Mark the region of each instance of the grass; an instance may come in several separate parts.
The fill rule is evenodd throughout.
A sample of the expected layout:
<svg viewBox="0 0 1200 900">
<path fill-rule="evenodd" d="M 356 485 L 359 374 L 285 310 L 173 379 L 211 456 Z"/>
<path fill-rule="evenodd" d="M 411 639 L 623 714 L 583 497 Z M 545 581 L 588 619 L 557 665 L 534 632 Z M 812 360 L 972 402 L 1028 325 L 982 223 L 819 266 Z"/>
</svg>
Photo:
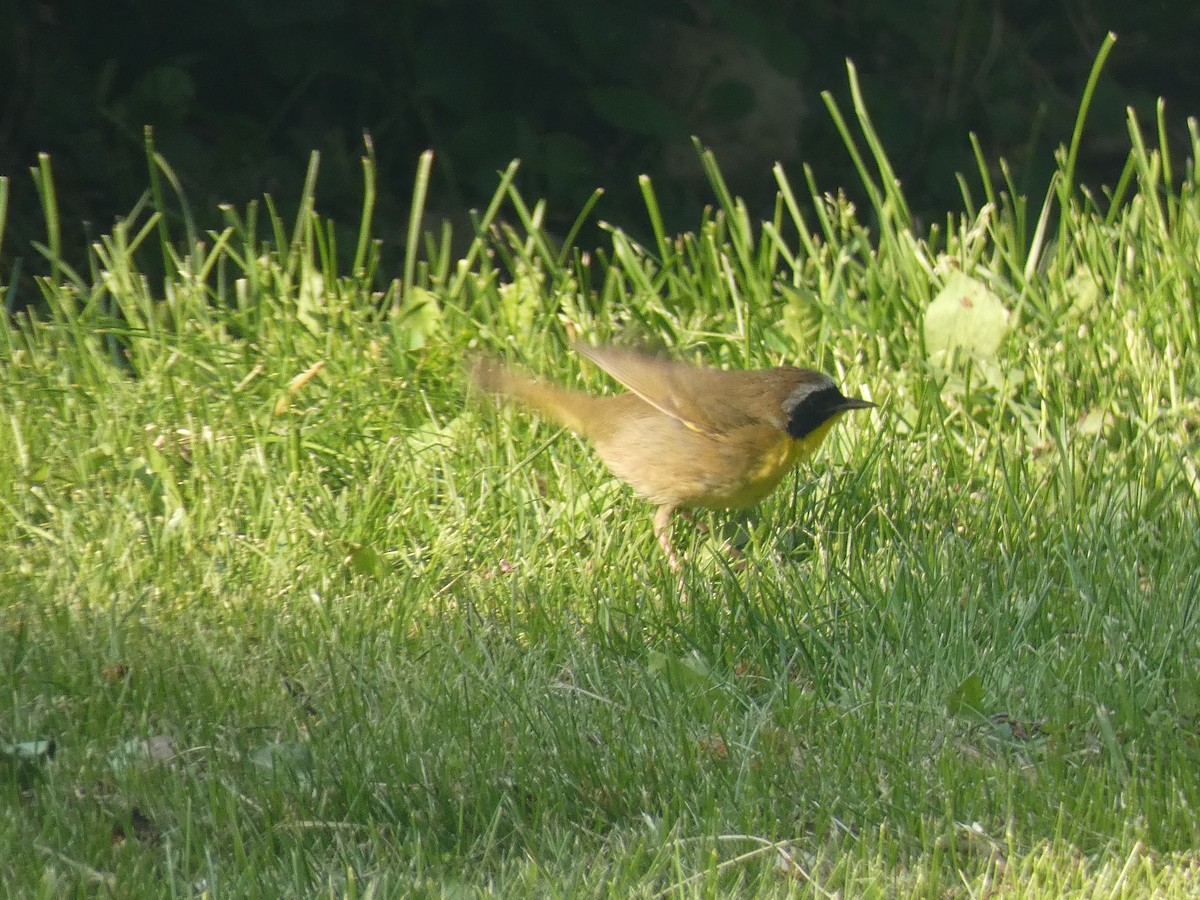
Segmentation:
<svg viewBox="0 0 1200 900">
<path fill-rule="evenodd" d="M 945 223 L 917 228 L 860 104 L 845 129 L 873 201 L 865 211 L 777 172 L 781 196 L 770 222 L 753 222 L 706 155 L 717 202 L 693 235 L 663 234 L 647 180 L 648 247 L 612 226 L 612 249 L 592 254 L 553 241 L 507 171 L 465 254 L 414 211 L 402 279 L 379 293 L 381 250 L 370 238 L 374 185 L 368 156 L 363 221 L 348 238 L 314 212 L 315 164 L 291 224 L 270 203 L 227 211 L 223 229 L 198 234 L 170 167 L 154 156 L 149 201 L 95 244 L 86 272 L 61 258 L 48 159 L 39 167 L 48 227 L 37 311 L 0 320 L 0 618 L 6 689 L 0 693 L 0 882 L 9 896 L 961 896 L 1193 896 L 1200 857 L 1197 478 L 1200 200 L 1191 164 L 1178 176 L 1166 146 L 1132 119 L 1130 160 L 1120 184 L 1102 197 L 1072 183 L 1070 150 L 1044 203 L 1027 203 L 984 164 Z M 534 418 L 467 402 L 460 361 L 481 346 L 563 382 L 612 389 L 566 349 L 566 322 L 592 340 L 634 332 L 716 365 L 812 364 L 881 405 L 839 427 L 815 460 L 749 516 L 713 515 L 709 523 L 742 544 L 742 568 L 730 567 L 719 538 L 679 525 L 687 600 L 655 547 L 647 506 L 611 480 L 579 441 Z M 950 275 L 963 271 L 1012 313 L 996 352 L 933 352 L 924 313 Z"/>
</svg>

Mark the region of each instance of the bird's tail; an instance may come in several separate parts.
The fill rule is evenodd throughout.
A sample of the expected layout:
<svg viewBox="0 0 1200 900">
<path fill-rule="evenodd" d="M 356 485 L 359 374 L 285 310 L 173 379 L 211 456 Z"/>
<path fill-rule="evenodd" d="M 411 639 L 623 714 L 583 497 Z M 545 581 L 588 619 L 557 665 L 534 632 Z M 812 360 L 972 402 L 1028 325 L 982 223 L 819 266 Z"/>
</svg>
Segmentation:
<svg viewBox="0 0 1200 900">
<path fill-rule="evenodd" d="M 589 416 L 590 407 L 600 402 L 600 398 L 534 379 L 496 360 L 488 358 L 477 358 L 470 363 L 468 373 L 475 388 L 481 392 L 515 400 L 549 417 L 582 435 L 589 436 L 589 425 L 595 418 L 594 413 Z"/>
</svg>

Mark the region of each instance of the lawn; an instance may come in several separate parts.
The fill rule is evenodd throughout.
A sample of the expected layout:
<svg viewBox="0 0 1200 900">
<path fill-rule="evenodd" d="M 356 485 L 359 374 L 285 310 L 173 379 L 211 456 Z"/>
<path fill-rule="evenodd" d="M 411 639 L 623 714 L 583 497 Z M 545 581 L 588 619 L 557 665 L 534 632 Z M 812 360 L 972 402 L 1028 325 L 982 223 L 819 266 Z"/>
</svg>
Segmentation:
<svg viewBox="0 0 1200 900">
<path fill-rule="evenodd" d="M 646 181 L 646 222 L 608 225 L 610 244 L 596 253 L 544 228 L 547 201 L 522 198 L 511 167 L 465 237 L 422 216 L 432 157 L 419 160 L 407 247 L 385 249 L 371 236 L 375 173 L 366 157 L 362 224 L 338 226 L 316 213 L 316 161 L 288 217 L 272 201 L 222 210 L 224 226 L 199 232 L 169 164 L 151 154 L 148 197 L 73 267 L 54 210 L 51 159 L 36 171 L 48 221 L 45 244 L 16 251 L 38 284 L 13 277 L 0 287 L 7 306 L 34 305 L 0 318 L 0 791 L 0 881 L 9 897 L 417 896 L 1184 897 L 1200 893 L 1200 524 L 1197 520 L 1200 390 L 1200 198 L 1192 165 L 1200 150 L 1195 123 L 1185 164 L 1131 114 L 1129 163 L 1115 186 L 1088 189 L 1072 173 L 1090 91 L 1046 197 L 1021 198 L 1004 166 L 986 160 L 961 178 L 963 205 L 935 224 L 915 222 L 862 107 L 834 112 L 863 175 L 861 207 L 819 185 L 819 172 L 776 173 L 779 203 L 763 222 L 732 197 L 707 154 L 714 204 L 690 234 L 666 234 Z M 616 386 L 568 348 L 571 332 L 590 342 L 640 340 L 718 368 L 809 365 L 879 406 L 839 424 L 818 454 L 750 513 L 717 512 L 674 525 L 684 570 L 672 573 L 652 536 L 651 507 L 610 476 L 582 441 L 543 419 L 469 397 L 463 361 L 484 351 L 562 383 L 601 393 Z"/>
</svg>

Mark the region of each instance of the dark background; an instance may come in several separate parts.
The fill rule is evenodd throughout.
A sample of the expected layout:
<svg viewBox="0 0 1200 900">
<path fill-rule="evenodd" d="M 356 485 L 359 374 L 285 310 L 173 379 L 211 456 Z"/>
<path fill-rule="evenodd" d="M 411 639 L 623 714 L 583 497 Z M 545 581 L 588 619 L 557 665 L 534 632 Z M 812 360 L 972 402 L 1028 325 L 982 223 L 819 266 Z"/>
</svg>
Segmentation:
<svg viewBox="0 0 1200 900">
<path fill-rule="evenodd" d="M 1114 183 L 1129 148 L 1124 109 L 1132 105 L 1152 133 L 1155 98 L 1165 97 L 1175 146 L 1185 148 L 1185 119 L 1200 106 L 1200 4 L 1193 2 L 859 2 L 589 0 L 583 3 L 459 0 L 275 0 L 186 4 L 137 0 L 3 0 L 10 3 L 0 26 L 0 173 L 11 178 L 13 193 L 0 277 L 43 231 L 28 169 L 42 150 L 51 153 L 69 247 L 129 210 L 148 185 L 142 126 L 153 124 L 158 148 L 182 179 L 190 202 L 202 220 L 215 221 L 218 201 L 241 205 L 265 192 L 295 203 L 311 149 L 322 151 L 319 209 L 353 226 L 361 195 L 362 132 L 372 134 L 382 176 L 378 231 L 395 266 L 417 155 L 428 147 L 437 152 L 430 208 L 465 225 L 464 211 L 491 197 L 500 170 L 515 156 L 523 160 L 519 186 L 528 199 L 548 198 L 551 230 L 564 231 L 595 186 L 608 191 L 593 217 L 644 230 L 645 216 L 635 179 L 640 172 L 652 175 L 671 230 L 695 227 L 701 205 L 711 200 L 688 136 L 697 134 L 714 149 L 731 186 L 765 215 L 774 189 L 769 167 L 778 159 L 803 194 L 803 161 L 813 164 L 821 190 L 854 189 L 858 180 L 819 96 L 831 89 L 849 113 L 845 58 L 855 60 L 876 125 L 915 210 L 928 220 L 961 206 L 954 172 L 976 175 L 967 135 L 976 131 L 990 161 L 1007 158 L 1023 190 L 1043 192 L 1057 144 L 1067 142 L 1089 68 L 1107 30 L 1119 35 L 1090 115 L 1079 178 L 1095 186 Z"/>
</svg>

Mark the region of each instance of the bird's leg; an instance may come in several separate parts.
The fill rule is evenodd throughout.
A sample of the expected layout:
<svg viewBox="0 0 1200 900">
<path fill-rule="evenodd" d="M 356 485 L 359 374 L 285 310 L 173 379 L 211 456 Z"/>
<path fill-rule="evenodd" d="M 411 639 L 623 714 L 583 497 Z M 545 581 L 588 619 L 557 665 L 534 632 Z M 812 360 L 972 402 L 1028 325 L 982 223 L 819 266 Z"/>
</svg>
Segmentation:
<svg viewBox="0 0 1200 900">
<path fill-rule="evenodd" d="M 687 588 L 682 571 L 682 566 L 671 542 L 670 533 L 671 518 L 676 509 L 670 505 L 665 505 L 658 508 L 653 519 L 655 534 L 667 558 L 669 566 L 679 579 L 678 588 L 678 598 L 681 603 L 687 604 L 689 599 Z"/>
<path fill-rule="evenodd" d="M 653 522 L 655 535 L 667 557 L 670 568 L 677 573 L 681 570 L 681 565 L 670 539 L 670 522 L 674 507 L 670 505 L 664 505 L 659 507 L 655 514 Z"/>
</svg>

